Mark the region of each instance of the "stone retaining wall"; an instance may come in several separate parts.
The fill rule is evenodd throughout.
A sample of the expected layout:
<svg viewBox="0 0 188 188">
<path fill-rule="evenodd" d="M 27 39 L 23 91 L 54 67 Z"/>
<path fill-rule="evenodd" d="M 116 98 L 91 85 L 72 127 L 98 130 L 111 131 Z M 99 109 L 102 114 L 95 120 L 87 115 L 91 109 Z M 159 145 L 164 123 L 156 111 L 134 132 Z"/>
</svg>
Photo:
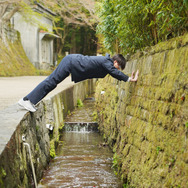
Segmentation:
<svg viewBox="0 0 188 188">
<path fill-rule="evenodd" d="M 63 119 L 66 114 L 74 108 L 77 104 L 77 99 L 83 100 L 88 95 L 94 92 L 95 88 L 95 80 L 89 80 L 82 82 L 78 83 L 56 95 L 50 98 L 39 103 L 37 112 L 33 113 L 27 112 L 24 117 L 17 126 L 10 140 L 0 155 L 0 187 L 12 188 L 13 187 L 33 187 L 33 179 L 31 165 L 29 155 L 28 148 L 24 146 L 22 138 L 24 135 L 25 139 L 25 143 L 29 144 L 31 148 L 32 159 L 36 173 L 37 181 L 41 179 L 43 171 L 47 166 L 49 162 L 51 157 L 55 156 L 55 144 L 59 138 L 59 131 L 63 126 Z M 46 128 L 46 124 L 49 124 L 53 126 L 53 131 Z M 13 108 L 17 108 L 14 105 Z M 9 111 L 5 112 L 9 114 Z"/>
<path fill-rule="evenodd" d="M 179 187 L 184 188 L 188 187 L 188 33 L 187 35 L 164 42 L 136 54 L 128 61 L 126 68 L 124 72 L 130 76 L 132 71 L 139 69 L 140 73 L 138 83 L 127 83 L 118 81 L 109 76 L 98 82 L 96 93 L 96 104 L 98 112 L 100 130 L 107 141 L 116 153 L 114 161 L 121 176 L 131 187 L 155 188 L 168 187 Z"/>
</svg>

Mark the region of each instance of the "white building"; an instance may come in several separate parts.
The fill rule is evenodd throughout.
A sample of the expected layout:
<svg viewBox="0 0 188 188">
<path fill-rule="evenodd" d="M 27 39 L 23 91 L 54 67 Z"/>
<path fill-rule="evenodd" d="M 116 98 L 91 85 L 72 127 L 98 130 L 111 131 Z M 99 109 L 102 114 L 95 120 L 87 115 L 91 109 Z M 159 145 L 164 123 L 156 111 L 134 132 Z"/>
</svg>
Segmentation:
<svg viewBox="0 0 188 188">
<path fill-rule="evenodd" d="M 51 20 L 49 15 L 54 16 L 55 16 L 55 13 L 54 13 L 40 4 L 36 3 L 33 8 L 33 10 L 39 13 L 45 13 L 46 16 L 37 17 L 35 16 L 32 24 L 32 21 L 27 21 L 18 13 L 15 14 L 11 19 L 11 24 L 15 30 L 17 30 L 20 34 L 21 42 L 25 51 L 26 55 L 36 68 L 41 69 L 47 70 L 48 69 L 55 64 L 54 60 L 55 61 L 53 56 L 54 56 L 53 42 L 54 38 L 59 37 L 56 35 L 52 34 L 53 30 L 53 25 L 52 20 Z M 48 28 L 48 32 L 45 31 L 38 25 L 42 25 Z M 36 22 L 40 23 L 41 24 L 36 24 Z"/>
</svg>

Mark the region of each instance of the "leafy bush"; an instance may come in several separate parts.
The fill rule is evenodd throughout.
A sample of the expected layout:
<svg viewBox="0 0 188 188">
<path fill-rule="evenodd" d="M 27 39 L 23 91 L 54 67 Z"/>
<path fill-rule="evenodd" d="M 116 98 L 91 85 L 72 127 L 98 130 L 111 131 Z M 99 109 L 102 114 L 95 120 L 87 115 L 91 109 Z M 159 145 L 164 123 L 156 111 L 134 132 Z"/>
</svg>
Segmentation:
<svg viewBox="0 0 188 188">
<path fill-rule="evenodd" d="M 141 49 L 147 46 L 155 45 L 159 42 L 164 41 L 170 38 L 182 35 L 188 30 L 188 0 L 100 0 L 97 4 L 96 9 L 101 21 L 98 25 L 97 32 L 104 35 L 104 44 L 106 48 L 113 52 L 130 53 L 134 52 L 138 49 Z"/>
</svg>

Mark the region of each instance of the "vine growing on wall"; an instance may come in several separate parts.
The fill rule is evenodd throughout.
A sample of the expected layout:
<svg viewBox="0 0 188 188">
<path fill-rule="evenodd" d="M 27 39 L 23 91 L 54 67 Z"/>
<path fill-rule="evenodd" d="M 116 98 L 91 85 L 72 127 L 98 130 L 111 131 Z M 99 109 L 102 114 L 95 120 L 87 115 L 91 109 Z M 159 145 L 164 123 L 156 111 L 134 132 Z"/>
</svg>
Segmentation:
<svg viewBox="0 0 188 188">
<path fill-rule="evenodd" d="M 138 49 L 141 49 L 147 46 L 154 45 L 162 41 L 168 40 L 170 38 L 182 35 L 187 32 L 188 28 L 188 0 L 99 0 L 96 7 L 98 15 L 100 19 L 97 29 L 98 33 L 103 34 L 104 38 L 104 43 L 105 47 L 113 52 L 117 52 L 130 53 L 134 52 Z"/>
</svg>

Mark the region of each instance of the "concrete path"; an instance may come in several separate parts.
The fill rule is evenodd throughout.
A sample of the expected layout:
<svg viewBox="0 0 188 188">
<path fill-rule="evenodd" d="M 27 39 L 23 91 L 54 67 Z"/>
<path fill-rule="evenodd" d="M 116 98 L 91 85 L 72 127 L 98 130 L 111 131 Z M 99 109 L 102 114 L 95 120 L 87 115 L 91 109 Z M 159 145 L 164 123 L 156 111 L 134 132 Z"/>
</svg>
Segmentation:
<svg viewBox="0 0 188 188">
<path fill-rule="evenodd" d="M 21 98 L 22 98 L 30 92 L 35 87 L 42 81 L 47 77 L 45 76 L 24 76 L 20 77 L 0 77 L 0 110 L 2 110 L 6 108 L 11 105 L 15 104 Z M 71 82 L 71 78 L 70 76 L 67 78 L 61 83 L 51 92 L 46 96 L 46 98 L 52 96 L 68 87 L 73 85 L 75 83 Z"/>
<path fill-rule="evenodd" d="M 20 107 L 17 103 L 18 100 L 26 95 L 35 87 L 42 81 L 47 77 L 44 76 L 26 76 L 22 77 L 0 77 L 0 155 L 3 150 L 10 139 L 12 135 L 16 129 L 17 126 L 24 116 L 28 111 Z M 69 77 L 66 79 L 61 83 L 51 92 L 44 98 L 48 99 L 47 98 L 52 96 L 73 85 L 75 84 L 72 82 L 70 77 Z"/>
</svg>

